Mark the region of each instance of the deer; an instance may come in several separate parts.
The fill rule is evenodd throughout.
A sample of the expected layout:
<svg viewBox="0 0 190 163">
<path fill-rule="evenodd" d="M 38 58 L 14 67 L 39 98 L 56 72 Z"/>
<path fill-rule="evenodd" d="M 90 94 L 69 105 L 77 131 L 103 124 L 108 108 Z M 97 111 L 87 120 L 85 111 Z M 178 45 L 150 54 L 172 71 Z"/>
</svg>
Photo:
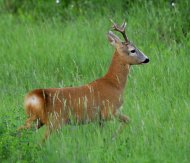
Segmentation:
<svg viewBox="0 0 190 163">
<path fill-rule="evenodd" d="M 124 89 L 125 89 L 130 68 L 133 65 L 138 65 L 145 64 L 149 62 L 149 58 L 134 45 L 128 38 L 125 31 L 126 26 L 126 22 L 124 21 L 121 26 L 120 26 L 111 20 L 113 24 L 113 30 L 122 34 L 124 41 L 123 41 L 111 30 L 107 33 L 109 43 L 114 46 L 115 50 L 113 55 L 112 60 L 107 72 L 104 76 L 93 81 L 87 84 L 80 86 L 73 87 L 55 88 L 49 88 L 35 89 L 26 94 L 24 101 L 24 106 L 26 114 L 28 117 L 24 125 L 19 127 L 18 130 L 29 129 L 32 125 L 34 121 L 36 125 L 36 129 L 40 128 L 44 125 L 46 125 L 44 140 L 46 140 L 52 132 L 58 130 L 65 125 L 70 124 L 74 121 L 74 124 L 86 124 L 92 122 L 98 122 L 101 124 L 106 121 L 110 120 L 114 118 L 118 120 L 123 124 L 129 124 L 130 121 L 128 116 L 121 113 L 121 109 L 123 102 Z"/>
</svg>

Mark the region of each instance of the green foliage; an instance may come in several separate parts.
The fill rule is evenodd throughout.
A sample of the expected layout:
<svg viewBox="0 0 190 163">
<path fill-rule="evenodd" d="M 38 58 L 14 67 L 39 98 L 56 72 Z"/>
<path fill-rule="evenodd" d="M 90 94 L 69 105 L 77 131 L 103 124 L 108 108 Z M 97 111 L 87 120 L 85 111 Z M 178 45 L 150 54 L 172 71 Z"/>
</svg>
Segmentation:
<svg viewBox="0 0 190 163">
<path fill-rule="evenodd" d="M 0 159 L 1 163 L 3 161 L 15 162 L 17 160 L 27 161 L 34 160 L 37 155 L 39 151 L 39 146 L 36 145 L 36 143 L 33 143 L 31 138 L 32 132 L 33 131 L 25 131 L 21 133 L 17 132 L 15 122 L 19 120 L 20 119 L 18 113 L 18 111 L 12 108 L 11 111 L 12 112 L 6 112 L 4 109 L 2 110 L 3 116 L 1 116 L 0 127 Z"/>
<path fill-rule="evenodd" d="M 87 16 L 91 17 L 95 15 L 99 12 L 101 14 L 106 14 L 108 10 L 110 10 L 114 13 L 119 9 L 123 9 L 124 6 L 126 6 L 126 2 L 124 1 L 119 2 L 119 3 L 113 0 L 100 1 L 94 0 L 87 0 L 83 1 L 77 0 L 59 0 L 58 3 L 54 0 L 37 0 L 39 1 L 33 0 L 28 1 L 22 0 L 18 1 L 14 0 L 4 0 L 3 6 L 4 10 L 19 16 L 25 19 L 40 20 L 55 19 L 59 19 L 63 21 L 73 19 L 77 16 L 81 15 L 83 16 Z"/>
<path fill-rule="evenodd" d="M 189 78 L 190 74 L 189 63 L 190 35 L 189 14 L 189 0 L 176 1 L 173 8 L 167 0 L 157 1 L 147 1 L 137 0 L 132 2 L 128 1 L 90 1 L 61 1 L 60 5 L 52 1 L 23 1 L 5 0 L 0 2 L 5 7 L 0 16 L 0 75 L 0 84 L 1 88 L 0 95 L 0 162 L 177 162 L 190 162 L 190 127 L 189 123 L 190 115 L 190 86 Z M 102 129 L 95 123 L 79 126 L 64 126 L 60 132 L 52 135 L 48 141 L 41 146 L 39 144 L 43 136 L 45 127 L 36 132 L 34 129 L 21 132 L 17 132 L 16 128 L 23 124 L 26 119 L 22 104 L 25 93 L 34 88 L 47 87 L 59 87 L 81 85 L 104 75 L 108 68 L 114 50 L 110 46 L 107 41 L 106 34 L 111 26 L 109 20 L 110 16 L 119 23 L 126 17 L 127 21 L 127 33 L 130 40 L 150 58 L 150 63 L 143 66 L 132 66 L 125 95 L 123 111 L 132 119 L 130 125 L 114 141 L 110 138 L 120 124 L 116 121 L 107 122 Z"/>
</svg>

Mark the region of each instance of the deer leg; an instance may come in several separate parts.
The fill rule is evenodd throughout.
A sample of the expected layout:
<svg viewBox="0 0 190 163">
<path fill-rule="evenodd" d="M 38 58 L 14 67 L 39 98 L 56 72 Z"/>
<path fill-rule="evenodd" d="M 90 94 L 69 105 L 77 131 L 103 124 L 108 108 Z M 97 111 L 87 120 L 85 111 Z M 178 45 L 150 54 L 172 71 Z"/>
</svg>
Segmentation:
<svg viewBox="0 0 190 163">
<path fill-rule="evenodd" d="M 49 137 L 51 133 L 55 131 L 59 132 L 59 130 L 63 124 L 66 124 L 66 120 L 65 122 L 64 120 L 60 118 L 50 117 L 48 124 L 46 125 L 46 129 L 44 137 L 42 141 L 44 143 Z"/>
<path fill-rule="evenodd" d="M 32 122 L 37 119 L 36 115 L 34 115 L 30 117 L 26 120 L 25 125 L 19 127 L 17 130 L 18 131 L 25 129 L 27 129 L 31 128 Z"/>
<path fill-rule="evenodd" d="M 118 128 L 112 137 L 113 141 L 119 133 L 121 133 L 126 126 L 128 124 L 129 124 L 130 121 L 128 116 L 122 114 L 118 114 L 117 113 L 116 118 L 119 118 L 117 119 L 121 122 Z"/>
<path fill-rule="evenodd" d="M 101 118 L 99 121 L 99 127 L 102 128 L 104 127 L 104 122 Z"/>
<path fill-rule="evenodd" d="M 49 135 L 50 135 L 52 131 L 48 125 L 46 128 L 46 129 L 44 137 L 42 140 L 41 144 L 45 142 L 49 137 Z"/>
<path fill-rule="evenodd" d="M 124 124 L 128 124 L 130 121 L 128 116 L 122 114 L 118 114 L 117 116 L 120 122 L 123 122 Z"/>
<path fill-rule="evenodd" d="M 103 128 L 104 126 L 104 120 L 102 116 L 102 113 L 100 111 L 99 115 L 98 124 L 99 122 L 99 127 Z"/>
</svg>

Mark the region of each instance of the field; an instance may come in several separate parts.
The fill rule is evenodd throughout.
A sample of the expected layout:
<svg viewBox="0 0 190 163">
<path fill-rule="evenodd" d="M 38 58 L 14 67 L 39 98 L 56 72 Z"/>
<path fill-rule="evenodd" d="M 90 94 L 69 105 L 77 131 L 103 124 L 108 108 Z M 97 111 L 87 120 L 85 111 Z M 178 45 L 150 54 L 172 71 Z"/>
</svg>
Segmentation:
<svg viewBox="0 0 190 163">
<path fill-rule="evenodd" d="M 37 88 L 73 86 L 78 86 L 92 81 L 104 75 L 109 67 L 114 50 L 107 40 L 107 33 L 111 28 L 110 15 L 97 13 L 94 17 L 80 16 L 71 21 L 60 22 L 56 20 L 52 21 L 36 22 L 15 18 L 15 16 L 8 14 L 0 14 L 0 21 L 0 103 L 0 162 L 98 162 L 172 162 L 181 163 L 190 161 L 190 70 L 189 66 L 190 60 L 189 49 L 190 51 L 190 38 L 189 27 L 185 22 L 184 15 L 179 12 L 180 8 L 172 8 L 167 5 L 158 8 L 151 4 L 146 4 L 132 7 L 129 12 L 119 12 L 111 15 L 114 21 L 121 23 L 124 17 L 127 22 L 127 33 L 130 40 L 150 58 L 150 63 L 138 66 L 132 66 L 125 91 L 123 113 L 127 114 L 130 118 L 131 122 L 115 140 L 112 140 L 112 135 L 118 127 L 120 123 L 115 120 L 105 123 L 104 127 L 100 128 L 98 123 L 93 123 L 79 126 L 69 125 L 62 128 L 59 132 L 52 135 L 44 145 L 39 145 L 44 133 L 44 127 L 37 132 L 33 129 L 18 133 L 15 129 L 24 123 L 26 116 L 23 107 L 23 97 L 29 90 Z"/>
</svg>

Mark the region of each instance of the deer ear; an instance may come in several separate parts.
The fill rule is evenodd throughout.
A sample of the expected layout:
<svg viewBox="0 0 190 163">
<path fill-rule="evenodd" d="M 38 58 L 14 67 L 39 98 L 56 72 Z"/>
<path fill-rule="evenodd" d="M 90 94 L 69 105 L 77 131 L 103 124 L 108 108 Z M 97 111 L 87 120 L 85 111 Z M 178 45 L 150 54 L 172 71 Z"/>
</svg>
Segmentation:
<svg viewBox="0 0 190 163">
<path fill-rule="evenodd" d="M 108 39 L 112 46 L 113 45 L 115 48 L 116 46 L 116 44 L 121 43 L 121 41 L 118 36 L 117 36 L 111 31 L 109 31 L 108 34 Z"/>
</svg>

